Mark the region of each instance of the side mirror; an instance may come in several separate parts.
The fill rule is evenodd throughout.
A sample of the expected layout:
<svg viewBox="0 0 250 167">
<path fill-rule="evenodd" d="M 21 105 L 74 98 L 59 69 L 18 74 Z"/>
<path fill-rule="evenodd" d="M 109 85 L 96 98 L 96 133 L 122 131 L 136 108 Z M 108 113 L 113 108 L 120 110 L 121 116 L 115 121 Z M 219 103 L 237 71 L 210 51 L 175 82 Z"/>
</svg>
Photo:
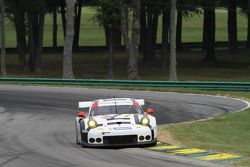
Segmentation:
<svg viewBox="0 0 250 167">
<path fill-rule="evenodd" d="M 86 113 L 84 112 L 79 112 L 78 115 L 78 117 L 85 118 L 86 118 Z"/>
<path fill-rule="evenodd" d="M 154 112 L 154 110 L 150 108 L 148 108 L 146 113 L 149 115 L 152 115 Z"/>
</svg>

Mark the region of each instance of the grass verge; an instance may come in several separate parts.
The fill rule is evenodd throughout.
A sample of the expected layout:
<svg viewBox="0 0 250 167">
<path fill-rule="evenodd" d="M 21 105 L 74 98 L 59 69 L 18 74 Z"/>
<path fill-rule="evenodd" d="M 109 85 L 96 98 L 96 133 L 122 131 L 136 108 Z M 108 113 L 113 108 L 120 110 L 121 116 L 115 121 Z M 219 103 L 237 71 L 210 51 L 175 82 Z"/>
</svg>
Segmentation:
<svg viewBox="0 0 250 167">
<path fill-rule="evenodd" d="M 195 148 L 199 148 L 212 151 L 224 152 L 228 153 L 237 154 L 243 156 L 243 160 L 235 162 L 235 164 L 233 165 L 245 167 L 249 166 L 250 162 L 250 109 L 241 112 L 235 113 L 231 113 L 220 116 L 211 120 L 194 122 L 169 125 L 163 125 L 159 127 L 159 139 L 166 142 L 170 142 L 172 144 L 177 144 L 182 146 Z M 202 91 L 203 93 L 208 94 L 213 94 L 226 96 L 235 97 L 243 99 L 248 100 L 250 99 L 250 92 L 210 92 Z"/>
</svg>

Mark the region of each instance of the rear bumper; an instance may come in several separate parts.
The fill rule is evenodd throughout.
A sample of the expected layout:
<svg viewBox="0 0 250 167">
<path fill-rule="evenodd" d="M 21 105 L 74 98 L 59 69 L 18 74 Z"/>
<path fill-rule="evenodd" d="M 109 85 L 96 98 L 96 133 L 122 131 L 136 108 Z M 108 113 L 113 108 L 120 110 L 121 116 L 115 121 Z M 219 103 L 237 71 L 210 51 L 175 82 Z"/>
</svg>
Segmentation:
<svg viewBox="0 0 250 167">
<path fill-rule="evenodd" d="M 157 143 L 157 138 L 155 138 L 152 140 L 143 142 L 129 143 L 120 143 L 116 144 L 118 143 L 114 144 L 91 144 L 84 141 L 82 141 L 82 146 L 85 147 L 94 147 L 92 148 L 99 147 L 120 147 L 135 146 L 142 146 L 153 145 Z"/>
</svg>

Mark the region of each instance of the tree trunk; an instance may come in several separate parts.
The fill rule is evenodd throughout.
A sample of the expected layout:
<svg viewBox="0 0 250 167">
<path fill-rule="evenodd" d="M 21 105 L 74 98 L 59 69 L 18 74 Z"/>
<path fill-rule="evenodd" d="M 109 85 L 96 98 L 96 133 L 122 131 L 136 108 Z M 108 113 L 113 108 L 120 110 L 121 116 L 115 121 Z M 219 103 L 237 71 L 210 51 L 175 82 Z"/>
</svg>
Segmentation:
<svg viewBox="0 0 250 167">
<path fill-rule="evenodd" d="M 128 8 L 125 3 L 124 0 L 120 0 L 121 18 L 122 16 L 121 22 L 121 26 L 124 42 L 125 44 L 128 57 L 128 79 L 138 79 L 139 77 L 137 67 L 137 57 L 135 56 L 138 56 L 139 35 L 140 29 L 140 19 L 137 18 L 140 17 L 140 10 L 139 12 L 140 6 L 140 0 L 136 0 L 132 1 L 133 10 L 134 10 L 133 14 L 132 33 L 132 39 L 130 42 L 128 31 Z"/>
<path fill-rule="evenodd" d="M 229 46 L 229 50 L 232 52 L 237 52 L 238 48 L 237 43 L 237 10 L 236 12 L 237 8 L 237 4 L 236 0 L 229 0 L 228 15 L 228 34 Z"/>
<path fill-rule="evenodd" d="M 177 79 L 177 68 L 176 51 L 176 1 L 178 0 L 171 0 L 170 17 L 170 65 L 169 76 L 169 80 L 174 81 L 178 80 Z"/>
<path fill-rule="evenodd" d="M 150 56 L 151 58 L 150 54 L 152 45 L 153 33 L 153 13 L 150 11 L 148 11 L 147 16 L 147 24 L 146 35 L 146 39 L 147 39 L 145 43 L 146 45 L 145 49 L 144 50 L 143 62 L 144 64 L 146 63 L 150 63 Z"/>
<path fill-rule="evenodd" d="M 176 38 L 176 43 L 177 49 L 182 49 L 182 27 L 183 17 L 183 13 L 181 9 L 178 9 L 177 14 L 177 23 Z"/>
<path fill-rule="evenodd" d="M 74 21 L 75 13 L 74 11 L 76 0 L 66 0 L 67 8 L 67 21 L 66 34 L 64 44 L 63 61 L 63 78 L 74 78 L 72 63 L 72 52 L 74 33 Z"/>
<path fill-rule="evenodd" d="M 169 56 L 169 28 L 170 14 L 169 9 L 165 9 L 163 12 L 162 21 L 162 49 L 161 64 L 161 68 L 163 73 L 166 74 L 167 72 L 167 67 L 168 59 L 167 59 Z"/>
<path fill-rule="evenodd" d="M 34 32 L 35 31 L 34 24 L 35 20 L 34 16 L 35 17 L 33 13 L 27 13 L 28 18 L 29 34 L 28 42 L 29 44 L 29 61 L 27 65 L 27 69 L 26 67 L 25 71 L 29 71 L 31 72 L 35 71 L 35 61 L 36 63 L 35 56 L 35 46 L 36 44 L 34 43 L 35 39 Z"/>
<path fill-rule="evenodd" d="M 250 0 L 247 0 L 248 9 L 247 13 L 248 17 L 248 26 L 247 37 L 247 41 L 246 48 L 250 48 Z"/>
<path fill-rule="evenodd" d="M 6 57 L 5 40 L 5 9 L 4 0 L 0 0 L 0 7 L 1 11 L 0 22 L 0 36 L 1 40 L 0 38 L 1 54 L 1 74 L 4 78 L 5 77 L 7 76 L 6 67 Z"/>
<path fill-rule="evenodd" d="M 125 0 L 120 0 L 119 2 L 121 13 L 121 29 L 123 37 L 124 44 L 126 48 L 127 56 L 129 57 L 131 50 L 129 35 L 128 30 L 128 8 L 125 3 Z"/>
<path fill-rule="evenodd" d="M 140 51 L 143 52 L 144 52 L 146 45 L 146 43 L 147 39 L 146 41 L 147 31 L 147 26 L 146 15 L 145 6 L 146 5 L 142 4 L 141 11 L 141 18 L 140 23 L 141 21 L 140 25 L 141 23 L 140 32 L 141 32 L 140 35 Z"/>
<path fill-rule="evenodd" d="M 25 18 L 24 10 L 23 8 L 19 1 L 17 1 L 19 0 L 15 1 L 15 9 L 13 15 L 14 13 L 14 19 L 16 34 L 18 58 L 19 58 L 19 62 L 23 69 L 25 69 L 27 64 L 25 57 L 27 44 L 26 39 L 26 35 Z"/>
<path fill-rule="evenodd" d="M 207 30 L 209 26 L 208 23 L 209 9 L 205 8 L 204 7 L 204 11 L 203 18 L 204 16 L 203 21 L 203 44 L 202 49 L 205 50 L 206 50 L 207 46 L 208 38 L 208 33 L 207 35 L 208 30 Z"/>
<path fill-rule="evenodd" d="M 207 42 L 206 51 L 206 55 L 205 60 L 208 61 L 215 61 L 215 4 L 214 0 L 210 0 L 206 2 L 208 2 L 208 6 L 209 8 L 207 14 L 207 22 L 206 24 L 208 25 L 206 34 Z"/>
<path fill-rule="evenodd" d="M 38 13 L 30 12 L 27 13 L 28 18 L 29 32 L 29 50 L 30 56 L 29 61 L 25 70 L 27 71 L 34 72 L 41 72 L 41 59 L 43 43 L 44 22 L 44 15 L 45 15 L 44 11 L 42 11 Z"/>
<path fill-rule="evenodd" d="M 122 42 L 122 38 L 121 29 L 119 28 L 113 28 L 113 45 L 114 49 L 120 49 L 122 45 L 121 40 Z"/>
<path fill-rule="evenodd" d="M 57 7 L 55 6 L 53 10 L 53 48 L 56 49 L 57 47 L 57 34 L 58 30 L 57 19 Z"/>
<path fill-rule="evenodd" d="M 114 49 L 113 45 L 114 47 L 113 43 L 114 39 L 113 34 L 113 30 L 114 29 L 110 28 L 111 29 L 109 35 L 109 68 L 108 75 L 109 79 L 114 79 L 115 75 L 114 77 L 114 67 L 115 69 L 114 65 L 115 67 L 114 54 Z"/>
<path fill-rule="evenodd" d="M 149 46 L 150 48 L 149 52 L 150 54 L 150 64 L 155 64 L 156 62 L 156 49 L 157 39 L 158 25 L 158 21 L 159 15 L 158 13 L 154 13 L 153 15 L 152 28 L 152 39 L 151 46 Z"/>
<path fill-rule="evenodd" d="M 109 31 L 113 31 L 112 32 L 114 38 L 113 39 L 113 48 L 116 49 L 120 49 L 121 47 L 122 36 L 121 29 L 119 28 L 112 28 L 105 26 L 104 25 L 105 35 L 106 43 L 106 47 L 107 49 L 111 48 L 109 46 L 110 40 L 109 42 L 110 38 L 110 34 L 111 32 Z M 120 22 L 119 24 L 121 24 Z"/>
<path fill-rule="evenodd" d="M 66 16 L 65 5 L 64 1 L 61 1 L 60 4 L 61 11 L 62 25 L 64 35 L 64 39 L 66 35 Z"/>
<path fill-rule="evenodd" d="M 78 0 L 78 2 L 75 9 L 76 14 L 75 21 L 75 25 L 74 23 L 75 29 L 75 33 L 74 37 L 73 46 L 74 50 L 77 50 L 79 48 L 79 44 L 80 30 L 81 22 L 82 6 L 82 0 Z"/>
<path fill-rule="evenodd" d="M 156 63 L 156 56 L 155 54 L 156 50 L 157 34 L 158 26 L 158 22 L 159 14 L 157 13 L 152 13 L 150 10 L 148 13 L 147 34 L 146 41 L 146 47 L 144 53 L 143 62 L 146 63 L 150 64 L 152 65 Z"/>
<path fill-rule="evenodd" d="M 104 26 L 105 37 L 106 45 L 106 49 L 109 49 L 110 48 L 109 43 L 110 45 L 110 40 L 109 42 L 110 38 L 110 31 L 111 31 L 109 27 L 108 26 Z"/>
<path fill-rule="evenodd" d="M 40 72 L 42 71 L 41 68 L 42 54 L 43 42 L 44 26 L 44 18 L 45 14 L 44 12 L 40 12 L 38 15 L 38 19 L 37 26 L 38 24 L 37 33 L 37 37 L 36 41 L 37 45 L 34 47 L 36 47 L 35 49 L 36 53 L 35 51 L 36 57 L 36 72 Z"/>
<path fill-rule="evenodd" d="M 133 80 L 137 79 L 139 78 L 138 71 L 137 63 L 137 59 L 139 55 L 139 48 L 140 30 L 140 12 L 141 0 L 133 0 L 132 3 L 133 13 L 132 30 L 131 44 L 132 54 L 129 55 L 128 66 L 128 79 Z"/>
</svg>

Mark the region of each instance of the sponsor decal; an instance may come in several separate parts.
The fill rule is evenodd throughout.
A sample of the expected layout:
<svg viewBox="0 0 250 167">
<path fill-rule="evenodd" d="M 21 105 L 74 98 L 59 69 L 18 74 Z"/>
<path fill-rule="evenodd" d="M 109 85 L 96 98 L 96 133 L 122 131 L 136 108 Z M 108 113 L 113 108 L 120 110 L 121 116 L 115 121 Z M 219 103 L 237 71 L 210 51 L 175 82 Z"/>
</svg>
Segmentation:
<svg viewBox="0 0 250 167">
<path fill-rule="evenodd" d="M 130 116 L 130 114 L 125 114 L 121 115 L 121 118 L 129 118 Z"/>
</svg>

